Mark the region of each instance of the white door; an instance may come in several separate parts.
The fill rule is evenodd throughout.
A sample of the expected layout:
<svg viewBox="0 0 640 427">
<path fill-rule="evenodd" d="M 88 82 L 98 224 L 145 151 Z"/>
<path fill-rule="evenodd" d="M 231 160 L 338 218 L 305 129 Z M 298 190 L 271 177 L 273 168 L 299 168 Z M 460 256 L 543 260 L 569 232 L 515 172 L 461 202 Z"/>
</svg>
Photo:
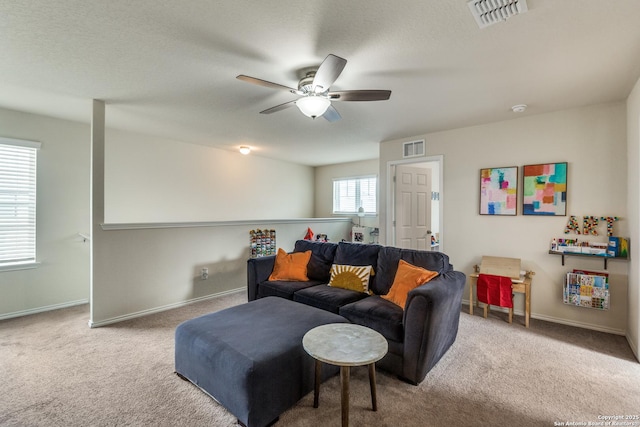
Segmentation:
<svg viewBox="0 0 640 427">
<path fill-rule="evenodd" d="M 432 189 L 431 178 L 431 169 L 398 165 L 396 169 L 395 182 L 395 223 L 396 247 L 424 250 L 431 250 L 431 193 Z"/>
</svg>

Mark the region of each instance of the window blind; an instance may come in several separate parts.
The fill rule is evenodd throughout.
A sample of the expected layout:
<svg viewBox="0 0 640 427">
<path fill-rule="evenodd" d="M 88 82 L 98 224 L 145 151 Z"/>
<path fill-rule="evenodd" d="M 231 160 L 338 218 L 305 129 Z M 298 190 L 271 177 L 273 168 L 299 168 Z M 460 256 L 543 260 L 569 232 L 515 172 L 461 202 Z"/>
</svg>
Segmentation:
<svg viewBox="0 0 640 427">
<path fill-rule="evenodd" d="M 37 150 L 41 145 L 36 142 L 0 138 L 0 267 L 26 263 L 34 263 L 36 259 L 36 184 Z"/>
<path fill-rule="evenodd" d="M 361 206 L 367 214 L 375 214 L 377 210 L 377 179 L 374 175 L 369 177 L 347 178 L 334 180 L 334 186 L 333 193 L 334 197 L 333 204 L 333 213 L 357 213 Z"/>
</svg>

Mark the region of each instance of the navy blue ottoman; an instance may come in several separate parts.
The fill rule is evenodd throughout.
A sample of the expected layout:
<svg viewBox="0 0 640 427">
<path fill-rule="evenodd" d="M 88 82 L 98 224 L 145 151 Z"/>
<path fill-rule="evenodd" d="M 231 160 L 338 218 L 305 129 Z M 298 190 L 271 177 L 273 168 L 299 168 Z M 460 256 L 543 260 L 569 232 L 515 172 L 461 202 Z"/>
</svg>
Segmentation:
<svg viewBox="0 0 640 427">
<path fill-rule="evenodd" d="M 264 427 L 276 421 L 281 413 L 293 406 L 314 387 L 314 359 L 305 352 L 302 345 L 302 339 L 305 333 L 317 326 L 330 323 L 349 323 L 346 319 L 336 314 L 277 297 L 267 297 L 186 321 L 178 326 L 175 333 L 175 369 L 177 374 L 198 386 L 238 418 L 239 422 L 248 427 Z M 323 371 L 323 380 L 338 372 L 336 368 Z"/>
</svg>

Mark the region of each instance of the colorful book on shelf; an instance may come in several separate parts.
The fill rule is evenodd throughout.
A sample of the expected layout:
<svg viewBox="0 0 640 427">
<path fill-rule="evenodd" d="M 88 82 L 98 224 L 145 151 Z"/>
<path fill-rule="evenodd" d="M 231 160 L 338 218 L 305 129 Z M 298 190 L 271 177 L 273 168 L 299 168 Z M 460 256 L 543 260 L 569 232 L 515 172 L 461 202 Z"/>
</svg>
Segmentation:
<svg viewBox="0 0 640 427">
<path fill-rule="evenodd" d="M 611 236 L 609 238 L 609 242 L 607 250 L 607 255 L 611 256 L 626 258 L 630 257 L 629 256 L 629 239 L 620 237 Z"/>
<path fill-rule="evenodd" d="M 609 236 L 609 242 L 607 250 L 607 254 L 610 256 L 618 256 L 619 244 L 619 239 L 620 238 L 611 236 L 610 238 Z"/>
<path fill-rule="evenodd" d="M 629 254 L 629 240 L 626 238 L 619 238 L 619 252 L 618 250 L 619 255 L 617 256 L 621 257 L 628 258 Z"/>
<path fill-rule="evenodd" d="M 593 271 L 581 269 L 573 269 L 572 273 L 576 274 L 589 275 L 603 276 L 608 278 L 610 273 L 598 271 Z"/>
<path fill-rule="evenodd" d="M 602 310 L 609 310 L 609 300 L 610 296 L 609 292 L 608 273 L 594 272 L 582 270 L 573 270 L 573 272 L 567 273 L 563 289 L 563 301 L 565 304 Z"/>
</svg>

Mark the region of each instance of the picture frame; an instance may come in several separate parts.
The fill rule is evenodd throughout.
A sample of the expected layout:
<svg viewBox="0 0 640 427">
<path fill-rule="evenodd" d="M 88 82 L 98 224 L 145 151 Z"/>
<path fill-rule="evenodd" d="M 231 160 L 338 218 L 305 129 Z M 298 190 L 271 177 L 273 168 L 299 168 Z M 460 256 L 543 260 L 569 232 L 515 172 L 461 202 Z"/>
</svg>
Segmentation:
<svg viewBox="0 0 640 427">
<path fill-rule="evenodd" d="M 480 170 L 480 182 L 479 215 L 490 215 L 513 216 L 517 215 L 518 195 L 518 166 L 512 166 L 510 167 L 484 168 Z"/>
<path fill-rule="evenodd" d="M 523 181 L 522 185 L 523 203 L 523 215 L 554 216 L 567 216 L 567 188 L 568 166 L 568 162 L 559 162 L 557 163 L 550 163 L 527 165 L 523 166 Z"/>
</svg>

